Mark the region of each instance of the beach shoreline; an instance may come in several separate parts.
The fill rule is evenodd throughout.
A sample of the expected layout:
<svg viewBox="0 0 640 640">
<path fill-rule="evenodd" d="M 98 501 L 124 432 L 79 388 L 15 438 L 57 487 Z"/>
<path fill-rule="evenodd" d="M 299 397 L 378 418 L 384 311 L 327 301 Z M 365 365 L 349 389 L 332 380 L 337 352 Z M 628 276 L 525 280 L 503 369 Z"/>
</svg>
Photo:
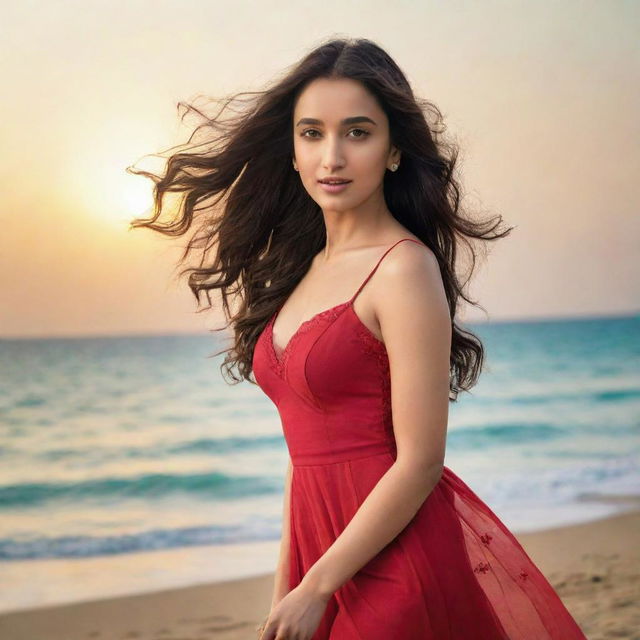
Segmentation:
<svg viewBox="0 0 640 640">
<path fill-rule="evenodd" d="M 255 629 L 268 611 L 273 581 L 273 572 L 260 575 L 137 594 L 5 612 L 0 614 L 0 636 L 5 640 L 117 640 L 128 638 L 140 640 L 242 640 L 256 638 Z M 640 524 L 640 504 L 626 512 L 589 522 L 524 533 L 514 533 L 526 551 L 550 581 L 589 639 L 620 638 L 638 639 L 640 626 L 640 554 L 638 547 Z"/>
</svg>

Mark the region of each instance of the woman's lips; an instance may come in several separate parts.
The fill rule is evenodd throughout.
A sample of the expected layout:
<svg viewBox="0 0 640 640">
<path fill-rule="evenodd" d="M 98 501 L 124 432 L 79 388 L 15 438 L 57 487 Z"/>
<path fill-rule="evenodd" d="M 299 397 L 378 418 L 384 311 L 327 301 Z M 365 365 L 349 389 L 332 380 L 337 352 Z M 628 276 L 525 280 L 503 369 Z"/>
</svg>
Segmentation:
<svg viewBox="0 0 640 640">
<path fill-rule="evenodd" d="M 346 189 L 352 181 L 348 181 L 341 183 L 329 183 L 318 181 L 319 185 L 325 192 L 334 194 L 335 193 L 339 193 Z"/>
</svg>

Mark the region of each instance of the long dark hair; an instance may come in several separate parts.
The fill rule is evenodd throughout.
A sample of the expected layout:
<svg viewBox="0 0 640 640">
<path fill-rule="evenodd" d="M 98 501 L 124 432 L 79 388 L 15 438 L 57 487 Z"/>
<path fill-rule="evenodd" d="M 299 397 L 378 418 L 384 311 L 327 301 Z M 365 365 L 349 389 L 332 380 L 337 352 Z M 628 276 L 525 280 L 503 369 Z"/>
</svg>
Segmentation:
<svg viewBox="0 0 640 640">
<path fill-rule="evenodd" d="M 349 78 L 360 82 L 378 101 L 388 118 L 391 142 L 401 151 L 402 161 L 397 171 L 384 173 L 384 196 L 390 212 L 403 226 L 423 241 L 438 259 L 453 324 L 450 364 L 450 400 L 455 401 L 459 390 L 469 390 L 477 381 L 485 357 L 482 343 L 474 334 L 459 327 L 455 319 L 459 298 L 480 307 L 463 292 L 477 261 L 472 240 L 494 240 L 508 234 L 513 227 L 498 233 L 501 216 L 479 221 L 462 214 L 460 187 L 453 175 L 459 148 L 441 138 L 445 129 L 441 112 L 431 102 L 415 97 L 403 72 L 383 49 L 368 39 L 337 39 L 322 43 L 263 91 L 241 92 L 223 100 L 223 107 L 211 118 L 194 105 L 179 105 L 205 119 L 190 136 L 186 148 L 169 156 L 164 177 L 129 166 L 128 171 L 154 180 L 154 209 L 151 219 L 133 219 L 131 227 L 148 227 L 171 237 L 193 231 L 178 263 L 182 263 L 192 250 L 201 249 L 199 266 L 187 266 L 179 275 L 189 273 L 188 284 L 200 306 L 203 291 L 211 308 L 210 290 L 220 289 L 223 309 L 236 335 L 231 347 L 214 354 L 228 353 L 220 368 L 226 369 L 234 383 L 251 379 L 254 345 L 267 322 L 295 288 L 327 241 L 321 208 L 308 194 L 291 164 L 293 152 L 293 109 L 298 95 L 310 81 L 319 78 Z M 160 222 L 164 196 L 175 192 L 182 195 L 178 212 L 168 222 Z M 469 263 L 463 283 L 456 272 L 460 242 L 469 250 Z M 202 129 L 206 135 L 203 143 L 195 140 Z M 239 301 L 233 311 L 229 299 L 237 297 Z"/>
</svg>

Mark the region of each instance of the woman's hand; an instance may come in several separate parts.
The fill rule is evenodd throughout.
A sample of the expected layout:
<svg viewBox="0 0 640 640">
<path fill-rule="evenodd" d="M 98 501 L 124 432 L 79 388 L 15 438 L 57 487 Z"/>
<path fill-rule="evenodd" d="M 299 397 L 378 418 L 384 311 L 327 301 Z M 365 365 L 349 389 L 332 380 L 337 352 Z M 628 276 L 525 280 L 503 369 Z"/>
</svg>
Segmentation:
<svg viewBox="0 0 640 640">
<path fill-rule="evenodd" d="M 265 618 L 255 629 L 257 633 L 257 636 L 258 640 L 261 638 L 269 619 L 270 614 L 265 617 Z"/>
<path fill-rule="evenodd" d="M 271 611 L 259 640 L 310 640 L 317 629 L 323 616 L 330 598 L 319 594 L 301 583 L 285 596 Z"/>
</svg>

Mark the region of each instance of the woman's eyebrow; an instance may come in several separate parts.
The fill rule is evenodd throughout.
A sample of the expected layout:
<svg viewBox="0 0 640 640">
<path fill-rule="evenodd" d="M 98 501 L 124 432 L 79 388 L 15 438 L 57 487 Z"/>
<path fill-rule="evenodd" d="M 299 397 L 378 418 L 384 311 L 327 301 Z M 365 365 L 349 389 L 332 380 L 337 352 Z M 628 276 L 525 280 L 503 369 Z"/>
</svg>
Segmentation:
<svg viewBox="0 0 640 640">
<path fill-rule="evenodd" d="M 364 116 L 354 116 L 343 119 L 339 124 L 345 125 L 358 123 L 363 122 L 367 122 L 377 126 L 377 125 L 371 118 Z M 296 127 L 302 125 L 307 124 L 320 125 L 324 123 L 321 120 L 314 118 L 301 118 L 296 125 Z"/>
</svg>

